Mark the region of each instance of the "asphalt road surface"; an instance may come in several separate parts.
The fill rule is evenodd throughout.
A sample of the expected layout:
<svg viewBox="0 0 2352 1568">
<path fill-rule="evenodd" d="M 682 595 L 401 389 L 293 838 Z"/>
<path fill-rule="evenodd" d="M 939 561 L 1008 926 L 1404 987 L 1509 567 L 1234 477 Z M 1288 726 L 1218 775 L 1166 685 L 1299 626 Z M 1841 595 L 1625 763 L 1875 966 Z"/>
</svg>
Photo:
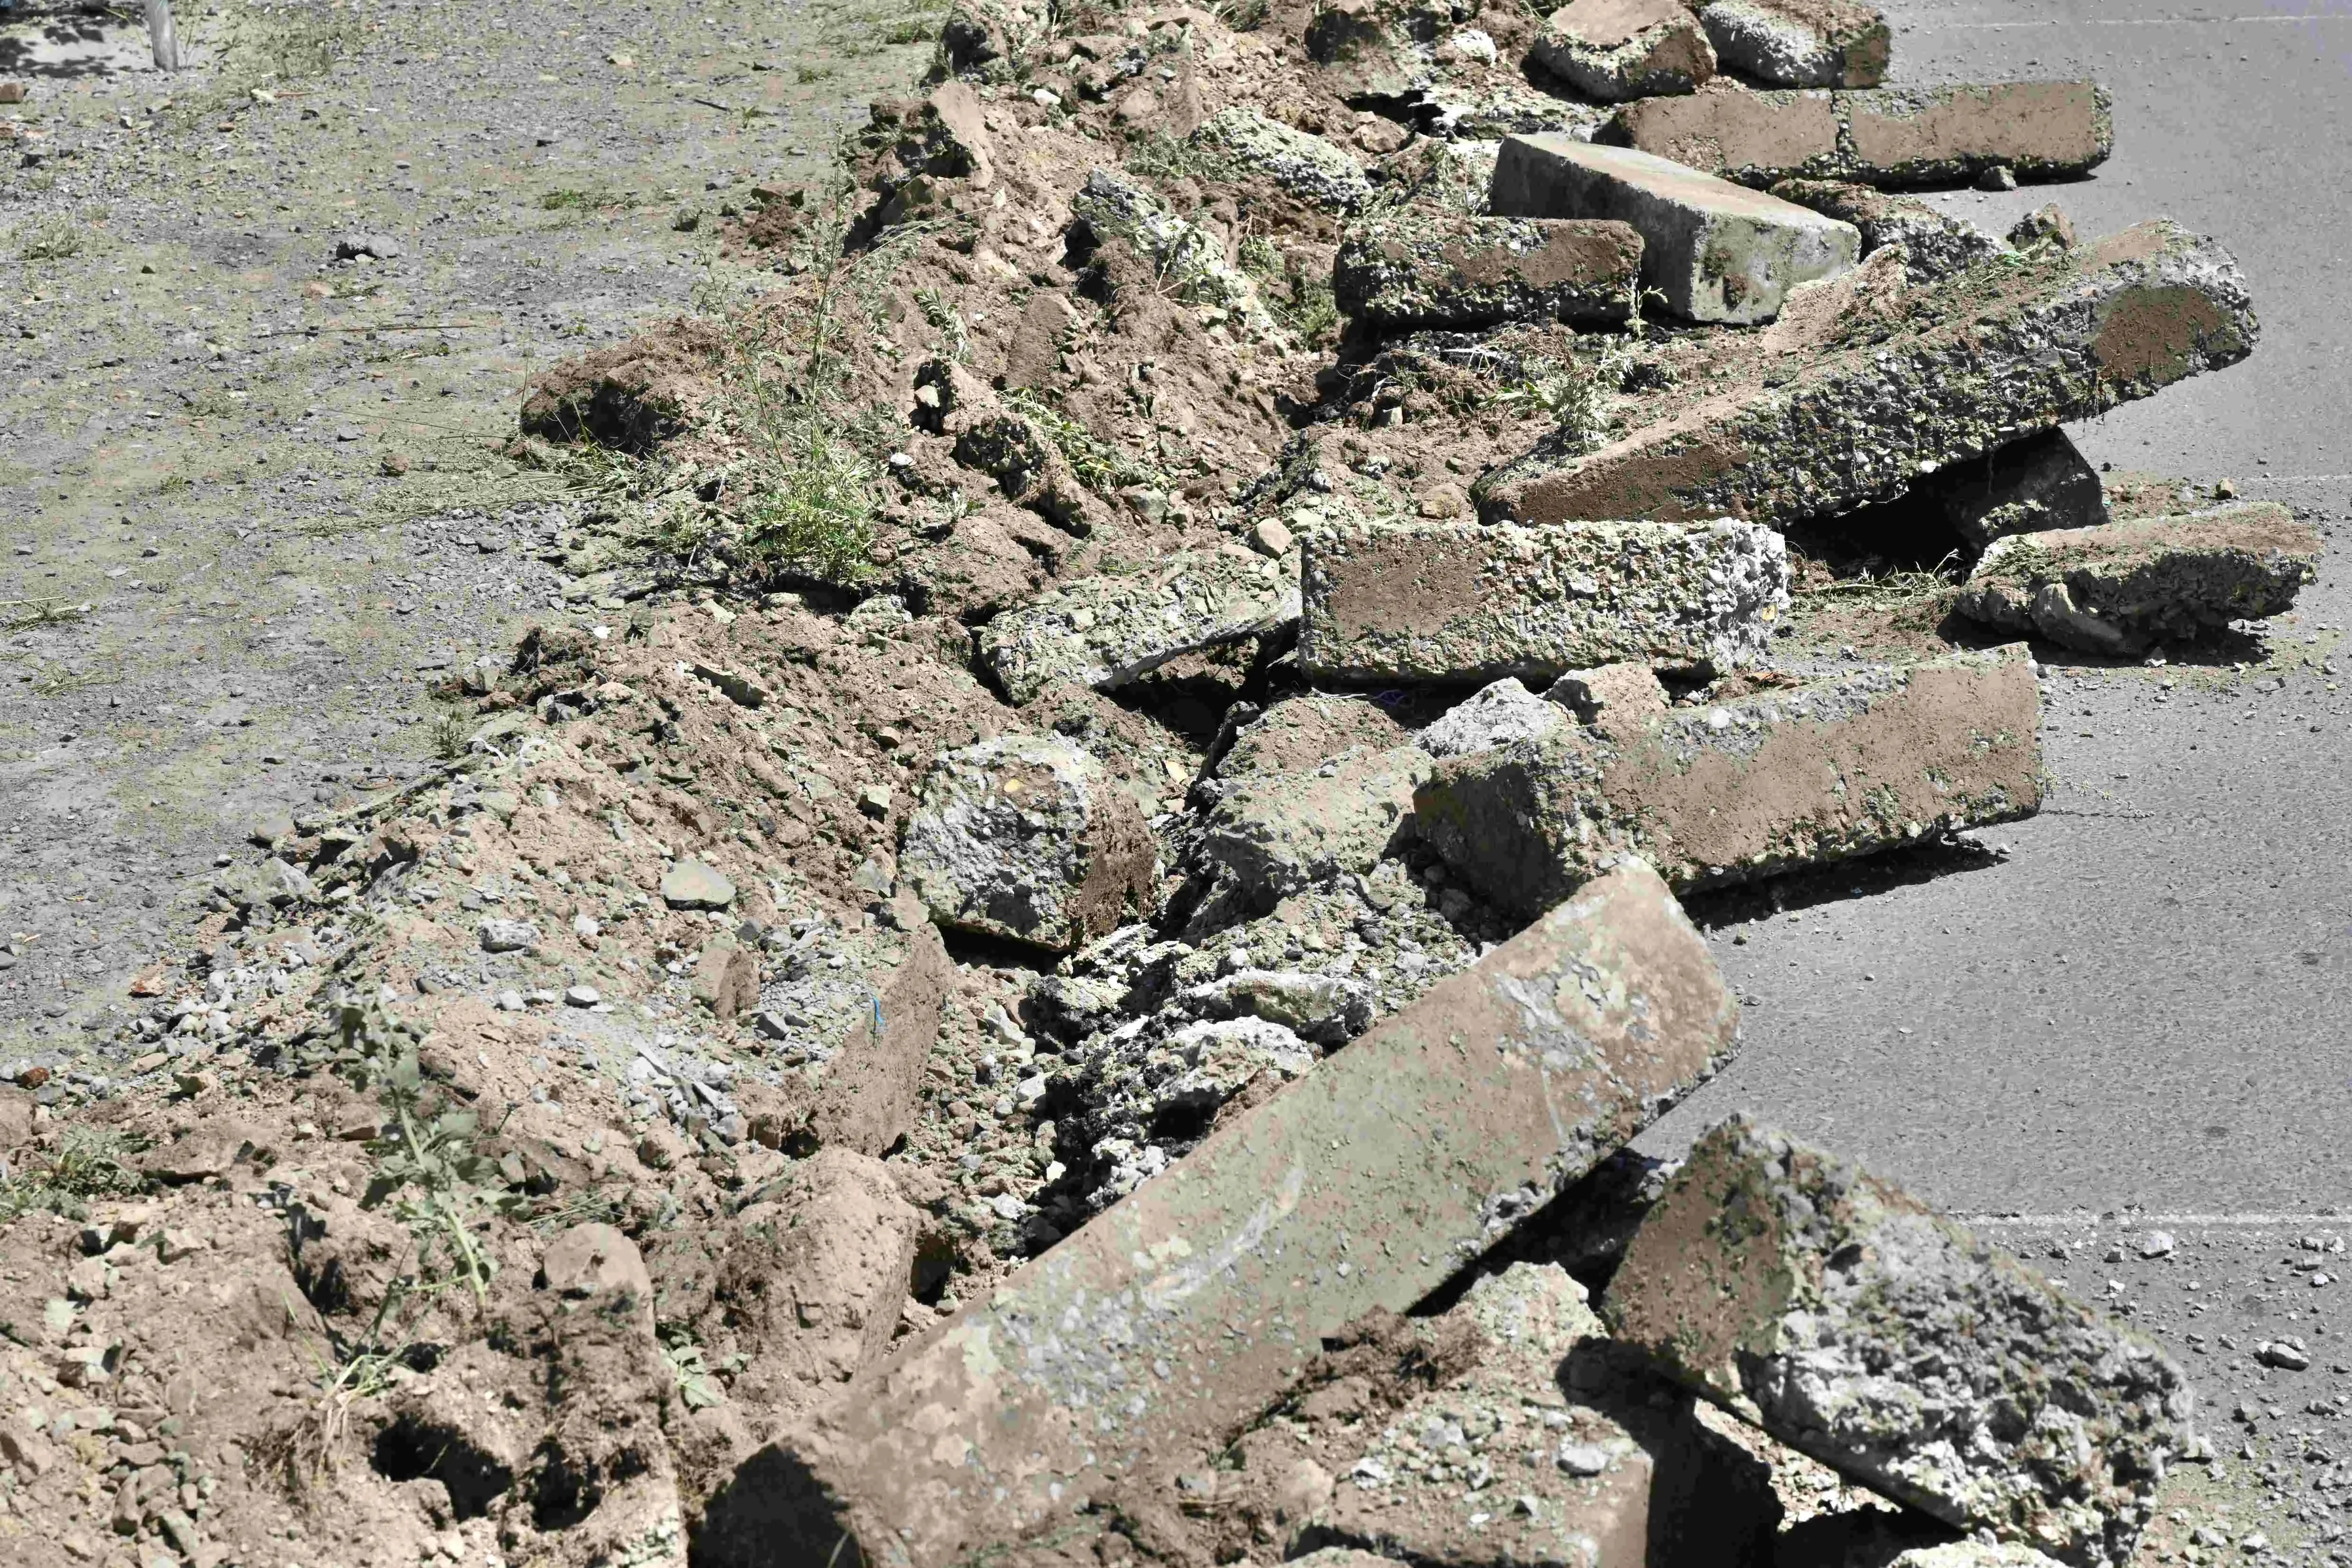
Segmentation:
<svg viewBox="0 0 2352 1568">
<path fill-rule="evenodd" d="M 1931 877 L 1886 873 L 1821 876 L 1782 892 L 1784 912 L 1742 921 L 1759 901 L 1707 907 L 1719 962 L 1748 1002 L 1746 1051 L 1723 1081 L 1651 1134 L 1643 1146 L 1664 1154 L 1735 1106 L 1851 1154 L 1955 1212 L 1990 1217 L 1985 1231 L 2151 1326 L 2189 1365 L 2213 1411 L 2226 1492 L 2277 1463 L 2281 1485 L 2237 1503 L 2277 1541 L 2330 1539 L 2322 1479 L 2352 1445 L 2345 1424 L 2308 1409 L 2352 1388 L 2352 1337 L 2338 1254 L 2298 1246 L 2352 1235 L 2352 650 L 2339 646 L 2352 602 L 2352 323 L 2342 297 L 2352 237 L 2352 6 L 2341 0 L 2208 5 L 1958 3 L 1890 5 L 1898 84 L 2087 74 L 2114 93 L 2116 152 L 2092 181 L 1932 199 L 1993 231 L 2054 198 L 2087 236 L 2160 214 L 2221 240 L 2251 279 L 2263 338 L 2251 360 L 2071 430 L 2093 462 L 2237 483 L 2244 495 L 2305 509 L 2330 535 L 2321 579 L 2240 671 L 2233 664 L 2105 667 L 2045 653 L 2044 742 L 2056 787 L 2039 819 L 1979 835 L 2011 855 Z M 2261 1365 L 2258 1346 L 2288 1335 L 2305 1339 L 2314 1364 L 2300 1374 Z M 2155 1230 L 2175 1239 L 2169 1258 L 2140 1259 Z M 2230 1469 L 2251 1430 L 2258 1464 Z M 2253 1402 L 2252 1427 L 2229 1417 L 2242 1398 Z"/>
</svg>

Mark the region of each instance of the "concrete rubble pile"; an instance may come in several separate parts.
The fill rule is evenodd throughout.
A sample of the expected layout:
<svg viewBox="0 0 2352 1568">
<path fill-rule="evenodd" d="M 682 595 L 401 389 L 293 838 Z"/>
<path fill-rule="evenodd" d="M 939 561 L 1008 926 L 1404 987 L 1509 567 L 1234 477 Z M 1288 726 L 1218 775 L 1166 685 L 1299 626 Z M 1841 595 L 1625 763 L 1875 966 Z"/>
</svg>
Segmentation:
<svg viewBox="0 0 2352 1568">
<path fill-rule="evenodd" d="M 776 291 L 725 326 L 808 374 L 786 456 L 751 452 L 727 332 L 683 323 L 543 373 L 523 412 L 526 442 L 621 432 L 709 531 L 446 690 L 468 713 L 432 771 L 402 791 L 262 826 L 186 953 L 140 977 L 102 1043 L 119 1074 L 5 1063 L 0 1189 L 119 1148 L 119 1186 L 26 1200 L 10 1242 L 28 1294 L 0 1366 L 47 1399 L 37 1432 L 0 1400 L 0 1461 L 58 1532 L 103 1494 L 111 1533 L 177 1563 L 247 1562 L 298 1493 L 347 1542 L 588 1567 L 1410 1562 L 1426 1568 L 1794 1562 L 1790 1467 L 1823 1465 L 1885 1504 L 1826 1564 L 2126 1563 L 2170 1463 L 2200 1455 L 2189 1387 L 2159 1351 L 1873 1174 L 1733 1115 L 1668 1170 L 1627 1145 L 1732 1059 L 1738 1011 L 1681 897 L 1955 841 L 2042 807 L 2042 665 L 2259 635 L 2317 570 L 2317 535 L 2282 508 L 2094 469 L 2063 427 L 2250 354 L 2258 327 L 2232 258 L 2163 218 L 2084 240 L 2053 204 L 1996 238 L 1903 192 L 2086 174 L 2113 147 L 2105 94 L 2089 81 L 1899 87 L 1884 18 L 1854 0 L 1577 0 L 1549 15 L 1364 0 L 1203 10 L 958 0 L 919 97 L 881 104 L 848 148 L 849 204 L 769 192 L 722 236 Z M 195 1281 L 214 1303 L 174 1368 L 135 1326 Z M 1539 1215 L 1577 1271 L 1498 1252 Z M 351 1351 L 321 1383 L 301 1346 Z"/>
</svg>

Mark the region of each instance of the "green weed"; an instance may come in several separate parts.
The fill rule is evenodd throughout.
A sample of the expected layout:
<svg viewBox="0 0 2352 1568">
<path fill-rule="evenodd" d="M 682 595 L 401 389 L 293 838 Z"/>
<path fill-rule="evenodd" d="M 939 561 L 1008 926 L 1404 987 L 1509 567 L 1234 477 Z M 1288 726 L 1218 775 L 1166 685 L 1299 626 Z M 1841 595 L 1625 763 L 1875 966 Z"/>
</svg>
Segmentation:
<svg viewBox="0 0 2352 1568">
<path fill-rule="evenodd" d="M 1297 257 L 1286 255 L 1264 235 L 1250 235 L 1242 240 L 1238 258 L 1243 268 L 1261 283 L 1261 298 L 1276 321 L 1307 347 L 1323 346 L 1337 340 L 1340 319 L 1328 276 L 1303 266 Z"/>
<path fill-rule="evenodd" d="M 18 232 L 18 256 L 26 263 L 44 263 L 66 260 L 80 254 L 86 246 L 87 236 L 80 226 L 65 218 L 52 218 Z"/>
<path fill-rule="evenodd" d="M 1024 389 L 1008 389 L 1003 395 L 1005 405 L 1026 417 L 1066 459 L 1076 478 L 1089 488 L 1107 495 L 1126 485 L 1149 484 L 1165 486 L 1167 476 L 1136 463 L 1117 447 L 1097 438 L 1087 426 L 1038 392 Z"/>
<path fill-rule="evenodd" d="M 87 1199 L 133 1197 L 147 1190 L 149 1181 L 128 1163 L 146 1146 L 142 1140 L 112 1129 L 71 1124 L 63 1130 L 56 1153 L 47 1157 L 29 1154 L 0 1184 L 0 1226 L 12 1222 L 26 1213 L 46 1211 L 77 1220 L 88 1218 Z"/>
</svg>

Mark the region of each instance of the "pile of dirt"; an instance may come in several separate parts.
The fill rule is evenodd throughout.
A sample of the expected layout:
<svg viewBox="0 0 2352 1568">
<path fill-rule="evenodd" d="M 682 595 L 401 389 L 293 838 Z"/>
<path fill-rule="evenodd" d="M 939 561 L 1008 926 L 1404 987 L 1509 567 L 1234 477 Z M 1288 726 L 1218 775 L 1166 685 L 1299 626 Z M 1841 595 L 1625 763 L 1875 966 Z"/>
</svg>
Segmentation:
<svg viewBox="0 0 2352 1568">
<path fill-rule="evenodd" d="M 1759 821 L 1774 852 L 1688 869 L 1687 886 L 1925 841 L 2034 809 L 2031 788 L 1901 821 L 1739 783 L 1739 760 L 1789 734 L 1889 772 L 1964 727 L 1907 717 L 1906 686 L 2032 694 L 2014 657 L 1821 678 L 1823 637 L 1913 659 L 1986 641 L 1930 613 L 1958 584 L 1921 571 L 1958 537 L 1932 496 L 1856 492 L 1779 535 L 1750 525 L 1759 667 L 1633 653 L 1607 668 L 1318 687 L 1293 644 L 1336 614 L 1310 563 L 1326 530 L 1469 524 L 1476 481 L 1528 454 L 1564 464 L 1682 428 L 1721 402 L 1991 322 L 2105 266 L 2037 241 L 1931 285 L 1868 261 L 1762 329 L 1651 319 L 1596 333 L 1542 318 L 1382 329 L 1339 319 L 1328 278 L 1351 222 L 1481 220 L 1498 135 L 1592 132 L 1608 110 L 1517 68 L 1538 29 L 1524 12 L 1346 3 L 1227 10 L 958 6 L 924 96 L 877 105 L 833 188 L 756 191 L 725 243 L 774 268 L 774 290 L 728 317 L 680 320 L 542 376 L 523 407 L 518 453 L 614 465 L 604 521 L 633 548 L 604 622 L 538 627 L 507 661 L 458 671 L 442 766 L 391 795 L 301 818 L 216 879 L 214 913 L 98 1041 L 120 1070 L 100 1078 L 48 1056 L 2 1064 L 0 1235 L 0 1524 L 74 1561 L 626 1564 L 735 1560 L 700 1542 L 709 1500 L 759 1475 L 763 1446 L 876 1387 L 898 1348 L 936 1345 L 960 1311 L 1527 928 L 1526 911 L 1415 823 L 1475 768 L 1582 867 L 1671 853 L 1612 766 L 1690 772 L 1696 815 Z M 1304 1533 L 1254 1450 L 1337 1468 L 1409 1406 L 1455 1448 L 1444 1402 L 1465 1377 L 1496 1408 L 1507 1383 L 1452 1319 L 1334 1330 L 1299 1383 L 1251 1417 L 1217 1479 L 1095 1499 L 1077 1544 L 1031 1542 L 1034 1561 L 1234 1561 L 1345 1544 L 1429 1563 L 1485 1560 L 1331 1520 L 1329 1472 Z M 1493 1239 L 1549 1200 L 1549 1238 L 1461 1268 L 1454 1295 L 1532 1254 L 1603 1281 L 1661 1181 L 1608 1166 L 1574 1190 L 1497 1197 Z M 1602 1420 L 1557 1390 L 1486 1429 L 1542 1430 L 1566 1476 L 1607 1441 L 1731 1462 L 1662 1383 Z M 1744 1435 L 1801 1519 L 1830 1484 L 1760 1432 Z M 1655 581 L 1612 610 L 1631 627 L 1689 610 Z M 1113 887 L 1109 930 L 1056 914 L 1073 891 Z M 1349 1482 L 1369 1494 L 1406 1448 L 1391 1429 Z M 2016 760 L 2037 745 L 2030 724 L 1958 742 Z M 1980 425 L 2014 434 L 2056 417 L 1987 403 Z"/>
</svg>

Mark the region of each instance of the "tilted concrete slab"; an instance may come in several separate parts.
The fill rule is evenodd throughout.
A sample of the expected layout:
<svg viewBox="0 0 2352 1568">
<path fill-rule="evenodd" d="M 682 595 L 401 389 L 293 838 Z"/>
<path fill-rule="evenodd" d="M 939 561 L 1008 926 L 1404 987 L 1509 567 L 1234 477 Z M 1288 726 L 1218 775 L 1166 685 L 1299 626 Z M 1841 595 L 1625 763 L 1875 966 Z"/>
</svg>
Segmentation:
<svg viewBox="0 0 2352 1568">
<path fill-rule="evenodd" d="M 2129 1563 L 2170 1458 L 2189 1448 L 2194 1396 L 2181 1372 L 2150 1340 L 2110 1322 L 1902 1190 L 1842 1159 L 1734 1116 L 1705 1134 L 1634 1237 L 1602 1304 L 1614 1336 L 1647 1350 L 1684 1382 L 1790 1445 L 1876 1490 L 1966 1531 L 1981 1530 L 2084 1567 Z"/>
<path fill-rule="evenodd" d="M 1723 1066 L 1736 1046 L 1737 1011 L 1700 940 L 1654 872 L 1630 861 L 1208 1140 L 1184 1159 L 861 1381 L 814 1427 L 780 1436 L 711 1500 L 697 1541 L 698 1561 L 728 1565 L 862 1562 L 891 1568 L 942 1568 L 982 1548 L 1066 1519 L 1089 1498 L 1167 1481 L 1166 1470 L 1222 1445 L 1260 1414 L 1328 1335 L 1374 1308 L 1402 1311 Z"/>
<path fill-rule="evenodd" d="M 1998 629 L 2035 632 L 2055 643 L 2096 655 L 2134 655 L 2159 640 L 2193 638 L 2225 627 L 2234 621 L 2268 618 L 2290 609 L 2304 584 L 2315 579 L 2325 546 L 2317 528 L 2276 504 L 2252 502 L 2191 516 L 2143 518 L 2091 528 L 2013 535 L 1996 541 L 1972 573 L 1958 604 L 1961 612 Z"/>
<path fill-rule="evenodd" d="M 1639 234 L 1625 223 L 1440 214 L 1412 209 L 1355 225 L 1345 233 L 1334 262 L 1332 283 L 1339 309 L 1347 316 L 1386 325 L 1479 326 L 1517 319 L 1546 319 L 1581 325 L 1617 327 L 1631 318 L 1643 246 Z"/>
<path fill-rule="evenodd" d="M 1574 0 L 1550 14 L 1529 47 L 1527 58 L 1591 98 L 1612 103 L 1662 94 L 1688 93 L 1714 78 L 1717 61 L 1704 28 L 1681 0 Z"/>
<path fill-rule="evenodd" d="M 1454 523 L 1371 524 L 1318 530 L 1302 546 L 1302 620 L 1297 658 L 1302 671 L 1316 679 L 1484 681 L 1509 674 L 1548 681 L 1577 669 L 1624 661 L 1727 669 L 1759 657 L 1769 645 L 1772 623 L 1788 601 L 1789 567 L 1785 545 L 1772 531 L 1750 524 L 1719 521 L 1699 525 L 1597 522 L 1542 528 Z"/>
<path fill-rule="evenodd" d="M 1890 58 L 1890 31 L 1876 8 L 1850 0 L 1712 0 L 1699 8 L 1699 16 L 1721 67 L 1773 86 L 1794 88 L 1870 88 L 1883 80 Z"/>
<path fill-rule="evenodd" d="M 2027 181 L 2079 177 L 2105 161 L 2114 149 L 2111 105 L 2105 90 L 2091 81 L 2037 81 L 1919 89 L 1755 91 L 1721 79 L 1696 93 L 1627 104 L 1601 130 L 1597 139 L 1649 152 L 1736 183 L 1762 188 L 1791 176 L 1842 180 L 1889 188 L 1964 183 L 1999 166 Z"/>
<path fill-rule="evenodd" d="M 1789 291 L 1800 284 L 1832 277 L 1852 267 L 1860 254 L 1861 236 L 1852 225 L 1637 150 L 1596 146 L 1563 133 L 1507 137 L 1498 156 L 1489 198 L 1496 214 L 1617 220 L 1632 225 L 1643 238 L 1643 286 L 1658 290 L 1673 313 L 1697 321 L 1750 324 L 1772 319 Z"/>
<path fill-rule="evenodd" d="M 1925 475 L 2069 420 L 2096 414 L 2201 371 L 2235 363 L 2250 353 L 2259 333 L 2245 282 L 2234 260 L 2218 246 L 2158 219 L 2073 252 L 2046 252 L 2017 266 L 1977 269 L 1946 287 L 1905 295 L 1909 329 L 1830 345 L 1791 375 L 1774 371 L 1686 406 L 1596 452 L 1562 452 L 1556 437 L 1484 476 L 1473 489 L 1483 518 L 1524 522 L 1642 517 L 1677 522 L 1727 516 L 1779 527 L 1901 496 Z"/>
<path fill-rule="evenodd" d="M 1633 739 L 1567 729 L 1444 762 L 1414 798 L 1418 832 L 1470 883 L 1506 908 L 1529 913 L 1550 906 L 1626 852 L 1642 854 L 1679 889 L 1727 884 L 1916 841 L 1931 832 L 2032 816 L 2040 804 L 2039 702 L 2033 669 L 2021 644 L 1987 655 L 1973 654 L 1899 669 L 1875 669 L 1706 707 L 1676 708 Z"/>
</svg>

